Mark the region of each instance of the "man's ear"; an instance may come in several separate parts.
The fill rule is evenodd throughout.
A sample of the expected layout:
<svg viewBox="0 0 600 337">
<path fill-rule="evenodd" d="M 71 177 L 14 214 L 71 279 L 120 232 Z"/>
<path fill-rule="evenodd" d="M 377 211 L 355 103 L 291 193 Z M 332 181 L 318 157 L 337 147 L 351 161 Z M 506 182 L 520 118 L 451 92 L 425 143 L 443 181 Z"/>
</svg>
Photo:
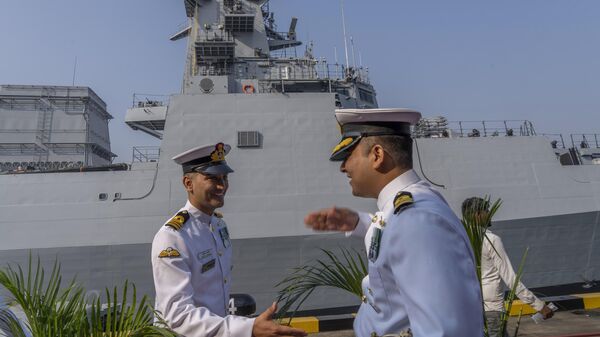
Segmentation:
<svg viewBox="0 0 600 337">
<path fill-rule="evenodd" d="M 193 190 L 192 180 L 187 174 L 182 177 L 182 181 L 183 185 L 186 190 L 187 191 L 191 193 Z"/>
<path fill-rule="evenodd" d="M 372 147 L 369 154 L 371 158 L 372 165 L 374 169 L 379 169 L 383 166 L 385 154 L 385 152 L 382 146 L 378 144 L 376 144 L 372 146 Z"/>
</svg>

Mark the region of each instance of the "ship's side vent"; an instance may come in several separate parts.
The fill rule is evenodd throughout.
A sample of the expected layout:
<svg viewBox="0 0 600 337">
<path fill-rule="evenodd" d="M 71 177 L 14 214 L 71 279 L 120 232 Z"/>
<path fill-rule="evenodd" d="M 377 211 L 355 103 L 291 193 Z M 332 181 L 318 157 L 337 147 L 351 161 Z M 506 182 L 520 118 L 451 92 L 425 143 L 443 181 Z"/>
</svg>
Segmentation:
<svg viewBox="0 0 600 337">
<path fill-rule="evenodd" d="M 262 144 L 262 137 L 259 131 L 238 131 L 238 148 L 260 148 Z"/>
</svg>

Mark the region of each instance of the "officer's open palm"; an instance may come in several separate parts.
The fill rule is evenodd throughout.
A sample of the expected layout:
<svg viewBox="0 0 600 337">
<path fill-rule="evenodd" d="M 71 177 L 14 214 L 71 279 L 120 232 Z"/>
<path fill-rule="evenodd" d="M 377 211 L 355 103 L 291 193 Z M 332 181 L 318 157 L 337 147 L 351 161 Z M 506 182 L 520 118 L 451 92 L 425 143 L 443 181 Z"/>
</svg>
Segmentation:
<svg viewBox="0 0 600 337">
<path fill-rule="evenodd" d="M 541 310 L 541 314 L 542 314 L 544 319 L 548 319 L 552 317 L 553 317 L 554 313 L 547 305 L 544 305 L 543 309 Z"/>
<path fill-rule="evenodd" d="M 255 319 L 254 324 L 252 330 L 252 336 L 255 337 L 273 337 L 271 336 L 284 337 L 288 336 L 291 337 L 303 337 L 307 335 L 303 330 L 293 328 L 286 326 L 280 325 L 274 322 L 272 318 L 278 308 L 275 302 L 272 305 Z"/>
<path fill-rule="evenodd" d="M 321 231 L 350 231 L 354 230 L 359 220 L 358 213 L 350 209 L 334 207 L 323 209 L 310 213 L 305 217 L 304 221 L 306 225 L 314 230 Z"/>
</svg>

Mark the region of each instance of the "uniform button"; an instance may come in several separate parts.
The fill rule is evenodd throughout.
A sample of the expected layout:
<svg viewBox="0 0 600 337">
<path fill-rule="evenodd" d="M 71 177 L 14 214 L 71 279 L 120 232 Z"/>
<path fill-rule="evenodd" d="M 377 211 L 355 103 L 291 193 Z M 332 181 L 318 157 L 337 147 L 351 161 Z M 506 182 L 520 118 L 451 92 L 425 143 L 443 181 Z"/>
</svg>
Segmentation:
<svg viewBox="0 0 600 337">
<path fill-rule="evenodd" d="M 364 294 L 361 298 L 361 300 L 364 304 L 365 303 L 367 302 L 367 298 Z"/>
<path fill-rule="evenodd" d="M 376 332 L 373 332 L 369 335 L 372 337 L 378 337 Z"/>
<path fill-rule="evenodd" d="M 227 279 L 225 278 L 223 282 L 224 282 L 225 285 L 227 283 Z"/>
<path fill-rule="evenodd" d="M 223 252 L 222 251 L 218 251 L 218 256 L 222 256 L 223 254 Z"/>
</svg>

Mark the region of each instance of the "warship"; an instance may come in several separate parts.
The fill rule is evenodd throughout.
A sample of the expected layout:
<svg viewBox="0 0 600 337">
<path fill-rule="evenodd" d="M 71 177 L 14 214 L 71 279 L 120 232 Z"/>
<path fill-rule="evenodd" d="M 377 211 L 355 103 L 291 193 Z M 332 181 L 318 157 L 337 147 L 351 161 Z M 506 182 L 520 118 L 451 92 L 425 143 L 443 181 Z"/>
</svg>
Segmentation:
<svg viewBox="0 0 600 337">
<path fill-rule="evenodd" d="M 160 147 L 134 147 L 131 163 L 114 163 L 107 122 L 112 119 L 105 102 L 88 87 L 0 85 L 0 262 L 26 264 L 30 253 L 41 256 L 47 266 L 60 259 L 65 279 L 75 275 L 92 294 L 130 279 L 141 293 L 154 294 L 149 254 L 153 235 L 185 202 L 181 168 L 170 158 L 192 147 L 219 141 L 233 145 L 228 161 L 235 171 L 230 177 L 230 186 L 223 211 L 234 244 L 233 292 L 251 293 L 261 310 L 276 298 L 275 285 L 296 267 L 322 256 L 319 248 L 333 249 L 352 246 L 363 250 L 362 241 L 349 239 L 339 234 L 316 234 L 304 227 L 303 218 L 309 210 L 336 205 L 374 212 L 375 201 L 352 197 L 347 180 L 336 163 L 327 161 L 331 150 L 339 139 L 333 110 L 343 108 L 378 108 L 376 92 L 366 68 L 329 62 L 313 55 L 310 43 L 302 55 L 297 55 L 297 18 L 292 18 L 288 31 L 278 31 L 268 0 L 183 0 L 188 25 L 170 39 L 187 39 L 187 53 L 181 92 L 161 100 L 135 99 L 124 120 L 130 128 L 160 139 Z M 504 200 L 493 228 L 503 239 L 512 261 L 518 261 L 527 246 L 529 250 L 523 281 L 530 287 L 544 287 L 597 279 L 600 271 L 600 235 L 596 238 L 600 213 L 600 152 L 597 135 L 539 135 L 530 121 L 450 121 L 444 117 L 423 118 L 414 129 L 415 144 L 414 161 L 417 173 L 438 188 L 458 215 L 464 198 L 486 195 Z M 316 292 L 303 309 L 331 308 L 358 304 L 355 298 L 332 288 Z"/>
</svg>

